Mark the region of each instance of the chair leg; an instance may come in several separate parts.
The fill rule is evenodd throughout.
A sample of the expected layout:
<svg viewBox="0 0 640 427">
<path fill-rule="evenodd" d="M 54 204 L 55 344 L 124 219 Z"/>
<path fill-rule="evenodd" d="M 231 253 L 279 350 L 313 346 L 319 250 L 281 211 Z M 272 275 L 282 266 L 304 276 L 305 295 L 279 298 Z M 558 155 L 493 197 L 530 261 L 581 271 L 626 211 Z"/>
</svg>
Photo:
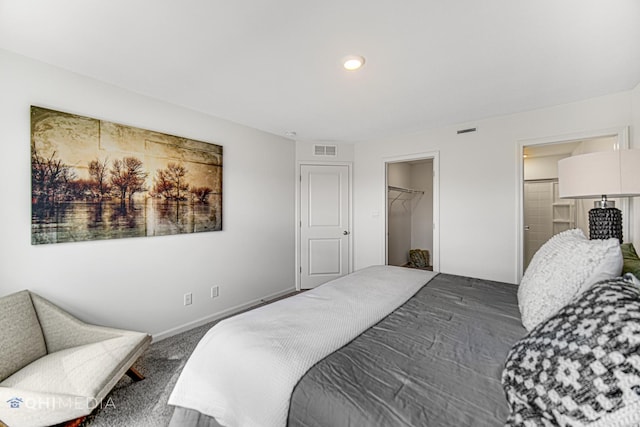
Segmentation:
<svg viewBox="0 0 640 427">
<path fill-rule="evenodd" d="M 137 370 L 133 367 L 130 367 L 128 371 L 126 373 L 132 380 L 136 381 L 140 381 L 144 379 L 144 376 Z"/>
<path fill-rule="evenodd" d="M 64 427 L 80 427 L 86 418 L 86 416 L 84 416 L 67 422 L 64 425 Z"/>
</svg>

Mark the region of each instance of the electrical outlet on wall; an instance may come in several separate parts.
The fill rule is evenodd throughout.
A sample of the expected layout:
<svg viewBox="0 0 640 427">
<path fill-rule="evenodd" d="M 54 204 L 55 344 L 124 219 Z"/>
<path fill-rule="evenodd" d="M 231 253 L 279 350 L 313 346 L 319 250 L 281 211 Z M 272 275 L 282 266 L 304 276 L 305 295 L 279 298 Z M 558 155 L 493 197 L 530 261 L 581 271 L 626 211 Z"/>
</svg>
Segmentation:
<svg viewBox="0 0 640 427">
<path fill-rule="evenodd" d="M 192 293 L 185 293 L 184 296 L 184 305 L 187 306 L 192 304 Z"/>
<path fill-rule="evenodd" d="M 212 286 L 211 289 L 211 298 L 214 298 L 219 296 L 219 286 Z"/>
</svg>

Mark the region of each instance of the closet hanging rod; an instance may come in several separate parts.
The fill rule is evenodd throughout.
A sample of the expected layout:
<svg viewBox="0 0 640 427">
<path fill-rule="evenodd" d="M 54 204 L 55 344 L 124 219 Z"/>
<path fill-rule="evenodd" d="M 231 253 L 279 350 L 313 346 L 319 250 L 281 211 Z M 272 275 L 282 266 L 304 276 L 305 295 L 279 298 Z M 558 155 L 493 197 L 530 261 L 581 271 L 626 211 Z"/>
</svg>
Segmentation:
<svg viewBox="0 0 640 427">
<path fill-rule="evenodd" d="M 401 199 L 403 202 L 403 206 L 405 201 L 413 199 L 417 195 L 423 195 L 424 191 L 393 186 L 388 186 L 388 191 L 396 191 L 399 193 L 390 202 L 389 206 L 393 206 L 393 203 L 401 197 L 403 193 L 409 194 L 408 198 Z"/>
<path fill-rule="evenodd" d="M 418 194 L 424 194 L 424 191 L 412 189 L 405 188 L 393 186 L 388 186 L 388 190 L 401 192 L 405 193 Z"/>
</svg>

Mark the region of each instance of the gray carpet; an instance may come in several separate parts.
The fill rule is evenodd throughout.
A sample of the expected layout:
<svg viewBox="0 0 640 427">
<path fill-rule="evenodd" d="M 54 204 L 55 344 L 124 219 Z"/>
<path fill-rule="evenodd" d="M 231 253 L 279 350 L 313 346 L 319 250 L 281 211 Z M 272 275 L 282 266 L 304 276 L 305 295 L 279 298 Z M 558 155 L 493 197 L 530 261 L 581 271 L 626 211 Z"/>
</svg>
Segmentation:
<svg viewBox="0 0 640 427">
<path fill-rule="evenodd" d="M 84 425 L 92 427 L 114 427 L 118 426 L 135 427 L 162 427 L 167 426 L 173 412 L 173 407 L 167 405 L 168 398 L 184 365 L 200 339 L 217 322 L 212 322 L 207 324 L 152 344 L 146 352 L 134 365 L 146 378 L 142 381 L 134 382 L 126 375 L 120 380 L 98 408 L 87 419 Z"/>
<path fill-rule="evenodd" d="M 87 418 L 83 426 L 90 427 L 164 427 L 168 425 L 174 409 L 167 404 L 169 396 L 186 362 L 200 340 L 210 328 L 222 319 L 220 319 L 152 344 L 134 366 L 146 379 L 136 382 L 125 376 L 120 380 L 98 408 Z M 254 308 L 294 295 L 299 292 L 294 291 L 280 297 L 258 304 Z"/>
</svg>

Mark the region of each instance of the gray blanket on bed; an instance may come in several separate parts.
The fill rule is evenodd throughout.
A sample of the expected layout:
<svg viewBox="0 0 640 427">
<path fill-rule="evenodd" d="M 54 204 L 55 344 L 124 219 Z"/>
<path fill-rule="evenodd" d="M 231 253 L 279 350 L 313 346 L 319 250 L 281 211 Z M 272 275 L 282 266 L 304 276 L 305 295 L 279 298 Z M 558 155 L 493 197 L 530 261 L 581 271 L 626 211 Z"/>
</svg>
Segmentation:
<svg viewBox="0 0 640 427">
<path fill-rule="evenodd" d="M 454 427 L 474 426 L 478 427 L 503 426 L 508 414 L 508 407 L 500 382 L 501 373 L 507 353 L 513 344 L 527 333 L 521 324 L 516 296 L 517 286 L 443 274 L 439 274 L 406 303 L 353 341 L 316 364 L 299 382 L 292 394 L 288 427 L 368 427 L 405 426 Z M 170 426 L 185 426 L 217 427 L 215 420 L 192 410 L 177 407 Z"/>
<path fill-rule="evenodd" d="M 432 280 L 404 305 L 346 346 L 316 364 L 298 383 L 291 399 L 289 427 L 428 426 L 440 427 L 487 426 L 503 426 L 508 414 L 508 408 L 500 380 L 506 356 L 512 345 L 526 333 L 521 324 L 516 297 L 517 286 L 442 274 Z"/>
</svg>

